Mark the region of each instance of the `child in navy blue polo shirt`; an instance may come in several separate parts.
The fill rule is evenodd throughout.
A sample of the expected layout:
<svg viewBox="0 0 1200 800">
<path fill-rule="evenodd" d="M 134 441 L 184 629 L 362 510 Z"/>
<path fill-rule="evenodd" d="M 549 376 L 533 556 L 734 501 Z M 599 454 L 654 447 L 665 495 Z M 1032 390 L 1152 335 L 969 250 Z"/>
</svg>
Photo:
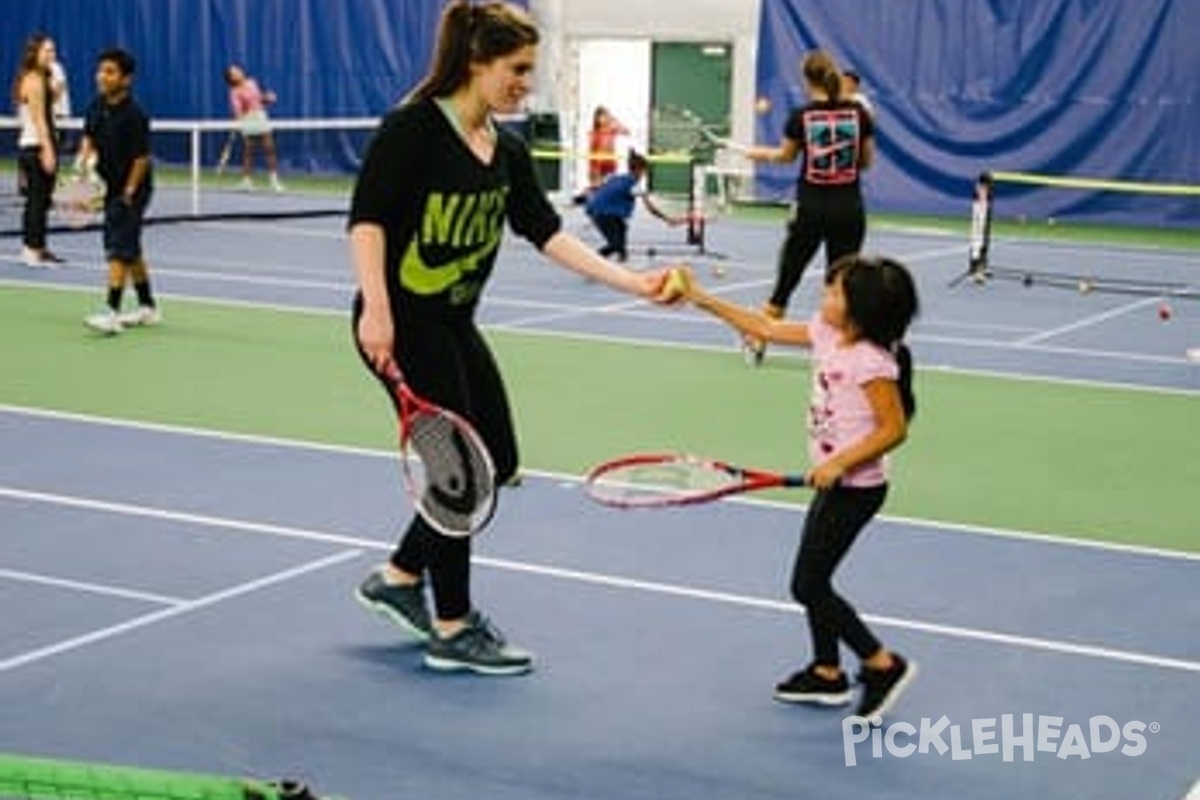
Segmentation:
<svg viewBox="0 0 1200 800">
<path fill-rule="evenodd" d="M 141 241 L 144 215 L 153 192 L 149 119 L 131 93 L 136 60 L 127 51 L 114 48 L 103 52 L 98 56 L 96 76 L 98 95 L 85 112 L 83 138 L 77 162 L 85 166 L 94 156 L 97 170 L 106 187 L 104 202 L 104 248 L 109 270 L 106 308 L 84 319 L 87 326 L 102 333 L 115 334 L 129 326 L 152 326 L 162 321 L 154 299 Z M 131 279 L 139 303 L 136 309 L 122 313 L 121 303 L 125 285 Z"/>
<path fill-rule="evenodd" d="M 649 195 L 641 185 L 648 167 L 647 158 L 632 150 L 627 159 L 628 171 L 611 175 L 591 193 L 586 205 L 586 212 L 605 239 L 605 244 L 599 250 L 599 254 L 605 257 L 615 256 L 617 260 L 624 262 L 628 257 L 627 247 L 628 221 L 634 210 L 635 198 L 640 197 L 649 212 L 670 225 L 684 224 L 687 217 L 672 217 L 661 211 L 651 200 Z"/>
</svg>

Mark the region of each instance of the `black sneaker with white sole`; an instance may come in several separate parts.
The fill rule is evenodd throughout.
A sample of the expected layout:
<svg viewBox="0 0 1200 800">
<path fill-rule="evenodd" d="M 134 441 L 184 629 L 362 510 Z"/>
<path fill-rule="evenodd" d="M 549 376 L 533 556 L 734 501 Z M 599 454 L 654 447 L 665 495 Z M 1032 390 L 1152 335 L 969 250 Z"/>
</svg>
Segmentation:
<svg viewBox="0 0 1200 800">
<path fill-rule="evenodd" d="M 789 703 L 807 703 L 831 706 L 844 705 L 850 702 L 852 695 L 850 685 L 844 672 L 832 680 L 821 677 L 813 670 L 815 666 L 811 665 L 805 669 L 795 673 L 786 680 L 776 685 L 774 695 L 776 700 Z"/>
<path fill-rule="evenodd" d="M 917 669 L 916 664 L 907 661 L 898 654 L 892 653 L 893 665 L 887 670 L 878 670 L 865 668 L 859 673 L 858 680 L 863 684 L 863 694 L 857 711 L 858 715 L 869 720 L 876 716 L 881 717 L 888 712 L 903 691 L 909 686 L 916 675 Z"/>
<path fill-rule="evenodd" d="M 503 635 L 482 613 L 472 610 L 466 619 L 466 626 L 448 638 L 435 635 L 429 641 L 424 658 L 425 665 L 431 669 L 441 671 L 468 671 L 483 675 L 496 676 L 519 675 L 530 671 L 533 666 L 532 654 L 508 644 Z"/>
<path fill-rule="evenodd" d="M 412 585 L 397 585 L 386 581 L 381 568 L 372 571 L 356 590 L 356 598 L 365 606 L 388 618 L 417 640 L 426 642 L 432 635 L 432 625 L 423 583 Z"/>
</svg>

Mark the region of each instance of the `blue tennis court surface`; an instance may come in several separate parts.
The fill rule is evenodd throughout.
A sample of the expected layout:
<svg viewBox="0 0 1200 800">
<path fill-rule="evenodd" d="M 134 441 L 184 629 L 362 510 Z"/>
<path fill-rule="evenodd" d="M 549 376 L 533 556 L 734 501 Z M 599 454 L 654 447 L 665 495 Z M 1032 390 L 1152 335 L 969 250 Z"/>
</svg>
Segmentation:
<svg viewBox="0 0 1200 800">
<path fill-rule="evenodd" d="M 585 503 L 575 476 L 536 473 L 502 497 L 497 523 L 476 542 L 476 598 L 514 640 L 538 654 L 538 670 L 525 678 L 494 680 L 430 674 L 420 666 L 420 651 L 354 602 L 353 588 L 390 550 L 405 510 L 392 455 L 0 406 L 0 750 L 234 774 L 295 775 L 355 800 L 413 797 L 511 800 L 548 798 L 983 798 L 1056 797 L 1183 799 L 1200 776 L 1200 605 L 1195 602 L 1200 562 L 1194 555 L 1074 543 L 1017 531 L 971 529 L 887 516 L 877 522 L 852 553 L 839 580 L 890 645 L 919 662 L 921 674 L 874 739 L 844 732 L 839 711 L 782 706 L 771 699 L 772 684 L 807 661 L 807 628 L 785 591 L 801 517 L 796 507 L 736 501 L 673 512 L 619 513 Z M 1200 312 L 1189 302 L 1161 323 L 1151 299 L 1042 292 L 1007 283 L 946 288 L 966 260 L 960 238 L 935 232 L 882 231 L 869 244 L 909 262 L 919 274 L 926 308 L 913 338 L 921 365 L 1125 385 L 1189 395 L 1200 390 L 1200 367 L 1184 355 L 1200 342 Z M 351 278 L 339 222 L 215 224 L 151 229 L 152 266 L 169 324 L 172 296 L 291 307 L 344 315 Z M 733 349 L 729 333 L 694 313 L 656 310 L 547 266 L 510 239 L 482 315 L 494 327 L 699 347 Z M 698 275 L 727 296 L 756 304 L 769 288 L 778 226 L 725 221 L 712 229 L 711 248 L 729 257 L 698 261 Z M 102 277 L 93 237 L 64 237 L 55 245 L 73 264 L 44 274 L 0 261 L 0 288 L 28 283 L 98 292 Z M 794 315 L 814 308 L 820 269 L 814 269 L 796 298 Z M 1169 270 L 1194 268 L 1194 256 L 1151 251 Z M 1123 264 L 1127 252 L 1083 248 L 1075 256 Z M 662 232 L 647 223 L 637 230 L 648 241 Z"/>
</svg>

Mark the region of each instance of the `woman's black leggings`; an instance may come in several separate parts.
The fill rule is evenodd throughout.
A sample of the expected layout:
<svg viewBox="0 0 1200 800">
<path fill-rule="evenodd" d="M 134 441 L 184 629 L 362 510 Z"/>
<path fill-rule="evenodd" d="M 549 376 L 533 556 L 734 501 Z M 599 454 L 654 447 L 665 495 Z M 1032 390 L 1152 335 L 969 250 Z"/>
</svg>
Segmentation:
<svg viewBox="0 0 1200 800">
<path fill-rule="evenodd" d="M 23 214 L 23 244 L 30 249 L 40 251 L 46 248 L 48 216 L 56 179 L 55 173 L 46 173 L 42 167 L 38 148 L 21 148 L 18 159 L 18 164 L 25 195 L 25 202 Z"/>
<path fill-rule="evenodd" d="M 833 573 L 861 531 L 883 505 L 887 492 L 887 484 L 870 488 L 836 487 L 818 492 L 809 507 L 793 572 L 791 587 L 793 597 L 806 608 L 816 664 L 835 666 L 840 664 L 838 644 L 843 639 L 861 660 L 877 652 L 881 644 L 865 625 L 851 605 L 833 590 L 832 579 Z"/>
<path fill-rule="evenodd" d="M 437 315 L 397 315 L 395 358 L 414 393 L 461 415 L 474 425 L 488 447 L 497 471 L 497 485 L 503 485 L 515 475 L 518 464 L 518 452 L 509 401 L 496 361 L 477 327 L 472 320 L 446 320 Z M 415 513 L 390 560 L 395 567 L 414 575 L 429 575 L 437 616 L 442 619 L 459 619 L 471 611 L 470 578 L 470 537 L 454 538 L 440 534 Z M 357 325 L 362 313 L 361 297 L 354 303 L 353 324 L 354 338 L 364 364 L 371 369 L 357 340 Z M 371 370 L 391 399 L 396 401 L 388 385 Z"/>
<path fill-rule="evenodd" d="M 859 251 L 865 238 L 866 227 L 865 214 L 860 203 L 830 208 L 799 206 L 788 226 L 787 236 L 780 252 L 775 285 L 769 300 L 771 306 L 782 311 L 786 308 L 807 267 L 821 245 L 825 244 L 827 264 L 832 264 L 839 258 Z"/>
</svg>

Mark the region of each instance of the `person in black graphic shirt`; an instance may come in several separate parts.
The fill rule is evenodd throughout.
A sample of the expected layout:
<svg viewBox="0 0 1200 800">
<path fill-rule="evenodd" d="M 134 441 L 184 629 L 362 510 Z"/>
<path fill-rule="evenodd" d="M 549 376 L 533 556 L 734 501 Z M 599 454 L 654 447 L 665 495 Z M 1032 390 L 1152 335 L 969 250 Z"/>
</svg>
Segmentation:
<svg viewBox="0 0 1200 800">
<path fill-rule="evenodd" d="M 443 9 L 431 70 L 402 103 L 386 115 L 367 150 L 354 190 L 348 224 L 352 259 L 358 283 L 352 319 L 354 340 L 362 360 L 376 377 L 399 371 L 414 391 L 472 421 L 489 447 L 501 485 L 517 476 L 518 449 L 505 387 L 492 354 L 473 317 L 495 263 L 505 223 L 559 265 L 633 295 L 660 302 L 668 268 L 638 274 L 603 259 L 580 240 L 561 229 L 561 220 L 539 186 L 530 153 L 520 138 L 495 124 L 492 114 L 517 111 L 530 90 L 539 33 L 528 14 L 511 3 L 456 1 Z M 471 602 L 470 540 L 444 537 L 414 514 L 388 563 L 373 571 L 357 589 L 357 598 L 427 644 L 424 660 L 428 668 L 494 675 L 520 674 L 532 669 L 532 654 L 511 645 Z M 434 605 L 431 616 L 424 589 L 428 577 Z"/>
<path fill-rule="evenodd" d="M 795 208 L 782 246 L 774 289 L 762 310 L 771 318 L 782 318 L 806 267 L 823 243 L 828 265 L 847 254 L 859 252 L 865 236 L 866 223 L 860 183 L 861 173 L 871 165 L 874 154 L 874 133 L 871 114 L 855 99 L 842 96 L 842 78 L 831 56 L 820 50 L 809 53 L 801 66 L 810 102 L 792 112 L 787 120 L 782 141 L 778 146 L 737 147 L 749 160 L 789 164 L 801 156 L 803 162 L 797 182 Z M 766 345 L 758 339 L 746 338 L 746 352 L 753 364 L 761 363 Z"/>
</svg>

